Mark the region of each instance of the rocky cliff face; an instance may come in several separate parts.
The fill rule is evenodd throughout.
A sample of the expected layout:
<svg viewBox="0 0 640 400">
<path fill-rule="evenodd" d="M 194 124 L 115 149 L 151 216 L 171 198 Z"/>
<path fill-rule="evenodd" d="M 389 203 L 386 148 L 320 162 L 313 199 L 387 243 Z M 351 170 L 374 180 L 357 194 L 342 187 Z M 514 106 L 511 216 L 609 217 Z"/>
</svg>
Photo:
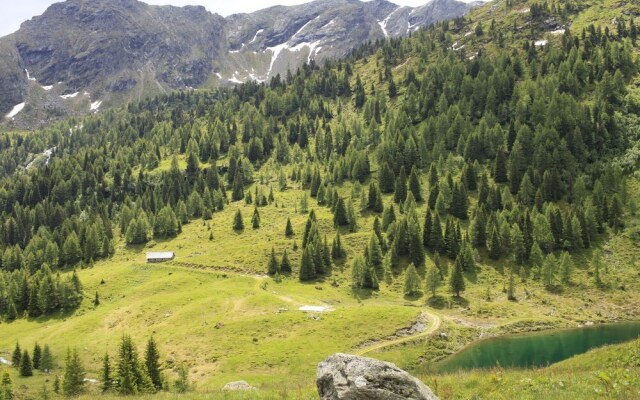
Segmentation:
<svg viewBox="0 0 640 400">
<path fill-rule="evenodd" d="M 421 27 L 464 14 L 474 5 L 452 0 L 434 0 L 419 8 L 401 7 L 384 0 L 365 2 L 357 0 L 318 0 L 304 5 L 291 7 L 276 6 L 249 14 L 238 14 L 225 18 L 199 7 L 150 6 L 137 0 L 68 0 L 53 5 L 42 15 L 24 23 L 16 33 L 0 39 L 0 115 L 7 115 L 16 105 L 27 101 L 29 107 L 5 120 L 11 120 L 18 125 L 34 125 L 60 116 L 83 113 L 176 89 L 207 87 L 235 84 L 251 79 L 263 81 L 313 60 L 318 62 L 345 55 L 356 46 L 366 41 L 407 35 Z"/>
</svg>

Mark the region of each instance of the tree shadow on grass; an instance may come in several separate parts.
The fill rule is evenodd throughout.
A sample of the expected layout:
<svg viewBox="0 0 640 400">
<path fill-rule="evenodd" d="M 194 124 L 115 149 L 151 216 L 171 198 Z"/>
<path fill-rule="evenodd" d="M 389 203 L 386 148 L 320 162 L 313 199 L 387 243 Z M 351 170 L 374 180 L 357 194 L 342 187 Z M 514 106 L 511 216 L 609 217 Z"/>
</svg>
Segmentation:
<svg viewBox="0 0 640 400">
<path fill-rule="evenodd" d="M 371 298 L 373 293 L 375 290 L 370 289 L 366 289 L 352 288 L 352 293 L 353 297 L 360 301 L 361 300 L 366 300 Z"/>
<path fill-rule="evenodd" d="M 408 301 L 415 301 L 420 299 L 423 295 L 422 291 L 414 293 L 404 295 L 404 299 Z"/>
<path fill-rule="evenodd" d="M 432 308 L 437 309 L 443 309 L 447 306 L 447 301 L 445 297 L 440 295 L 436 295 L 427 299 L 425 304 Z"/>
<path fill-rule="evenodd" d="M 464 308 L 468 308 L 470 303 L 469 300 L 461 296 L 460 297 L 452 296 L 451 299 L 450 304 L 453 306 L 459 306 Z"/>
<path fill-rule="evenodd" d="M 464 271 L 464 275 L 466 279 L 470 282 L 474 284 L 476 284 L 478 280 L 478 276 L 477 274 L 478 268 L 475 268 L 470 271 Z"/>
</svg>

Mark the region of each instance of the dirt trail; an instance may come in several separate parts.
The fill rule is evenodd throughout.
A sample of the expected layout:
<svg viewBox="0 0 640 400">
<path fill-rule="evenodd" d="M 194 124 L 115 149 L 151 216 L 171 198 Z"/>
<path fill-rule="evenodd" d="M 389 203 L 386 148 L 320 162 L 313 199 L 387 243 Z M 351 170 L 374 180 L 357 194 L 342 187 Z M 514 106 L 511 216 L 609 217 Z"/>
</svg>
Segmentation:
<svg viewBox="0 0 640 400">
<path fill-rule="evenodd" d="M 428 318 L 430 323 L 429 327 L 425 330 L 416 334 L 400 338 L 383 341 L 378 342 L 355 351 L 356 355 L 362 356 L 368 353 L 407 342 L 431 335 L 440 327 L 442 320 L 437 314 L 425 309 L 423 312 Z"/>
</svg>

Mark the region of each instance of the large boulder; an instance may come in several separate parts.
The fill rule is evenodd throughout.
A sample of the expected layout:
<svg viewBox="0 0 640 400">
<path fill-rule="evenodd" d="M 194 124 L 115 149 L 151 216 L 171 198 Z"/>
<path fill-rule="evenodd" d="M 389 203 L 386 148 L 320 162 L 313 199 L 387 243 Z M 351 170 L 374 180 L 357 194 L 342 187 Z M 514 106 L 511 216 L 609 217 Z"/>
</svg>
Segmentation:
<svg viewBox="0 0 640 400">
<path fill-rule="evenodd" d="M 379 361 L 374 359 L 345 354 L 337 353 L 319 363 L 317 371 L 317 389 L 322 400 L 439 400 L 432 391 L 420 381 L 391 363 Z"/>
</svg>

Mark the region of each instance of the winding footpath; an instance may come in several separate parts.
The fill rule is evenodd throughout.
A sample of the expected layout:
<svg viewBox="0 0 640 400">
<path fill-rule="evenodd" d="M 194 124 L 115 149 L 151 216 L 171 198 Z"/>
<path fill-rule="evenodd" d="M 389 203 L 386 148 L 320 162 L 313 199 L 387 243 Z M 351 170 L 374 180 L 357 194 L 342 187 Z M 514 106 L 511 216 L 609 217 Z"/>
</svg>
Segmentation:
<svg viewBox="0 0 640 400">
<path fill-rule="evenodd" d="M 380 350 L 389 347 L 398 345 L 428 336 L 432 334 L 440 327 L 442 320 L 440 316 L 425 308 L 422 312 L 427 315 L 430 323 L 428 328 L 424 331 L 417 333 L 417 334 L 389 340 L 377 342 L 377 343 L 361 348 L 354 352 L 355 355 L 362 356 L 374 351 Z"/>
</svg>

